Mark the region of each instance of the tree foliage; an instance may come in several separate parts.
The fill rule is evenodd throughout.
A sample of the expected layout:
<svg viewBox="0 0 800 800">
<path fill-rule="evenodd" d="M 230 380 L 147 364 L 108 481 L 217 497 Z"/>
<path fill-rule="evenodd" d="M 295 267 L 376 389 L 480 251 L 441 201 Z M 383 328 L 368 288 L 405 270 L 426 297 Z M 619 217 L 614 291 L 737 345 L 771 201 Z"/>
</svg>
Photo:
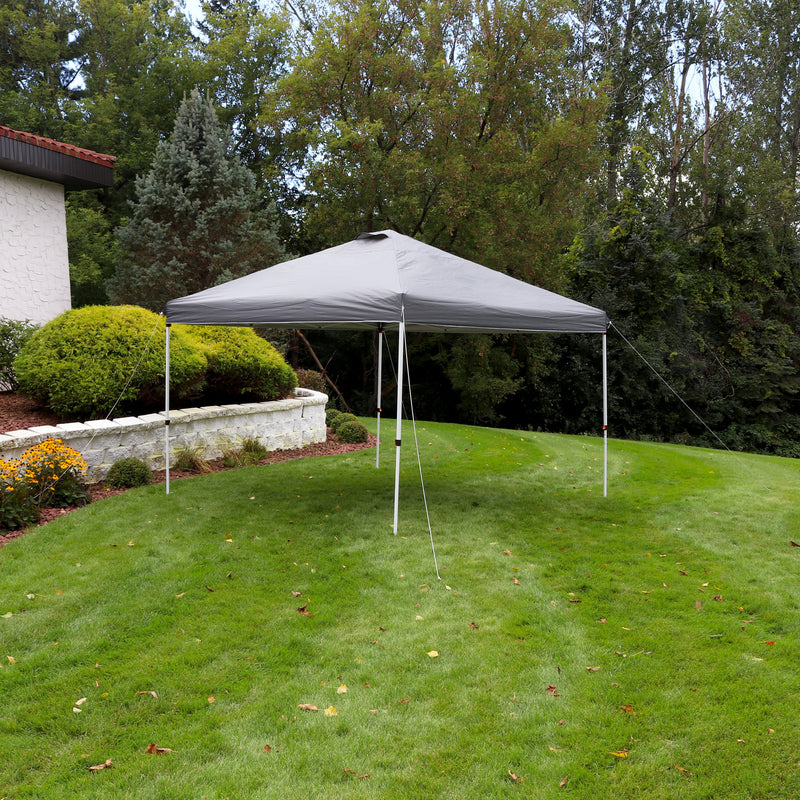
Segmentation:
<svg viewBox="0 0 800 800">
<path fill-rule="evenodd" d="M 483 262 L 522 277 L 558 283 L 552 270 L 553 256 L 574 235 L 580 211 L 577 188 L 594 167 L 593 136 L 601 105 L 595 93 L 583 86 L 570 61 L 569 38 L 558 3 L 512 0 L 503 3 L 336 0 L 317 21 L 312 33 L 300 29 L 292 71 L 279 83 L 264 113 L 264 121 L 283 136 L 294 175 L 305 186 L 304 221 L 310 230 L 323 230 L 332 243 L 363 231 L 388 227 L 469 257 L 480 253 Z"/>
<path fill-rule="evenodd" d="M 137 195 L 130 220 L 118 230 L 119 258 L 116 274 L 109 284 L 109 295 L 114 302 L 135 304 L 160 311 L 169 299 L 198 291 L 243 275 L 282 259 L 283 251 L 275 233 L 273 212 L 261 210 L 251 174 L 233 154 L 230 136 L 219 123 L 212 103 L 195 90 L 182 102 L 171 138 L 158 146 L 150 172 L 137 179 Z"/>
<path fill-rule="evenodd" d="M 279 259 L 281 244 L 300 255 L 349 239 L 360 231 L 389 227 L 529 281 L 588 300 L 608 309 L 618 328 L 715 430 L 724 431 L 735 445 L 787 452 L 797 429 L 797 345 L 800 124 L 800 11 L 792 0 L 502 0 L 490 3 L 468 0 L 208 0 L 194 23 L 173 0 L 7 0 L 0 5 L 0 118 L 5 124 L 118 156 L 114 188 L 69 196 L 70 259 L 75 304 L 105 301 L 103 281 L 110 276 L 115 289 L 153 286 L 164 291 L 147 302 L 158 308 L 164 299 Z M 409 340 L 418 414 L 427 417 L 594 431 L 597 427 L 598 342 L 579 338 L 481 337 L 458 339 L 426 334 Z M 171 177 L 166 167 L 176 111 L 195 86 L 216 104 L 226 156 L 252 172 L 226 206 L 202 214 L 192 180 L 212 162 L 200 158 Z M 609 340 L 617 433 L 706 441 L 710 435 L 613 331 Z M 307 337 L 350 404 L 366 414 L 375 407 L 375 361 L 368 335 L 316 333 Z M 290 353 L 299 366 L 316 366 L 303 349 Z M 252 225 L 232 211 L 245 197 Z M 125 247 L 115 260 L 111 231 Z"/>
</svg>

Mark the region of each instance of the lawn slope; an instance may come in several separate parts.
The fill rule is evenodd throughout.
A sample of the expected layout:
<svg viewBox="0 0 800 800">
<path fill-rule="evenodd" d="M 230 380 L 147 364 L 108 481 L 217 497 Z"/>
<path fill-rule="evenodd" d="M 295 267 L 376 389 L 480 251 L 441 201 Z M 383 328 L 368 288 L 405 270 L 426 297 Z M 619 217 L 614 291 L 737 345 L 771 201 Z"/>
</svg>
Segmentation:
<svg viewBox="0 0 800 800">
<path fill-rule="evenodd" d="M 445 798 L 564 797 L 781 799 L 800 796 L 797 738 L 798 567 L 798 461 L 660 445 L 611 441 L 609 497 L 602 497 L 602 442 L 596 439 L 420 423 L 417 429 L 441 581 L 437 579 L 412 447 L 404 450 L 399 536 L 391 536 L 393 452 L 376 471 L 373 451 L 280 463 L 173 482 L 169 497 L 156 485 L 107 499 L 38 529 L 0 548 L 0 798 L 138 799 Z"/>
</svg>

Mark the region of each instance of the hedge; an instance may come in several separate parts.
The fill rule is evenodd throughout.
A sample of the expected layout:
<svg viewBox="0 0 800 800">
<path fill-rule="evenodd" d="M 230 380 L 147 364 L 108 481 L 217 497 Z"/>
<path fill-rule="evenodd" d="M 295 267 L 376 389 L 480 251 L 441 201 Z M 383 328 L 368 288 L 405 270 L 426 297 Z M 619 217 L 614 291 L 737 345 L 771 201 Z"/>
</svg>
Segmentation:
<svg viewBox="0 0 800 800">
<path fill-rule="evenodd" d="M 37 330 L 24 344 L 14 362 L 20 392 L 33 397 L 64 417 L 101 418 L 112 412 L 114 416 L 156 410 L 164 406 L 165 321 L 153 312 L 134 306 L 89 306 L 66 312 Z M 271 400 L 286 396 L 296 385 L 295 374 L 274 348 L 251 329 L 173 325 L 171 332 L 170 367 L 171 404 L 196 400 L 202 390 L 204 402 L 238 402 L 249 399 Z"/>
</svg>

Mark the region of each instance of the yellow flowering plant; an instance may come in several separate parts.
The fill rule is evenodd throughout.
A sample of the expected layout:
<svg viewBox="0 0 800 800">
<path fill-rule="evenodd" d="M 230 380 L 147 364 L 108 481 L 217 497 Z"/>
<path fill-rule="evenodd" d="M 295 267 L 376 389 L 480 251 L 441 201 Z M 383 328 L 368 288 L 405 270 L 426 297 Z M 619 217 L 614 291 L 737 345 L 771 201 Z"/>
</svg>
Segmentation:
<svg viewBox="0 0 800 800">
<path fill-rule="evenodd" d="M 58 439 L 49 439 L 23 452 L 19 459 L 0 460 L 0 530 L 11 530 L 24 527 L 37 521 L 39 515 L 38 507 L 64 507 L 86 504 L 91 499 L 84 482 L 87 466 L 84 458 L 75 450 Z"/>
<path fill-rule="evenodd" d="M 63 507 L 86 504 L 89 500 L 89 495 L 84 482 L 87 466 L 85 459 L 75 450 L 59 439 L 48 439 L 24 452 L 20 458 L 26 479 L 36 498 L 36 505 Z"/>
<path fill-rule="evenodd" d="M 40 518 L 30 487 L 23 474 L 21 461 L 15 460 L 0 460 L 0 531 L 15 530 L 36 522 Z"/>
</svg>

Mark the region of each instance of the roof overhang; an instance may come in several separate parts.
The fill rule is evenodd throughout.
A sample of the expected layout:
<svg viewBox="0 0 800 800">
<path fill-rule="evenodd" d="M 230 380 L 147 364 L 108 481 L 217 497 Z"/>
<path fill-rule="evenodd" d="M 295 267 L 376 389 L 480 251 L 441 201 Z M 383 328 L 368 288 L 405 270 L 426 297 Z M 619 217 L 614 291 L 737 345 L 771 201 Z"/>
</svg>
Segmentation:
<svg viewBox="0 0 800 800">
<path fill-rule="evenodd" d="M 67 189 L 92 189 L 113 186 L 114 157 L 102 154 L 46 138 L 0 126 L 0 169 L 11 172 L 62 184 Z"/>
</svg>

